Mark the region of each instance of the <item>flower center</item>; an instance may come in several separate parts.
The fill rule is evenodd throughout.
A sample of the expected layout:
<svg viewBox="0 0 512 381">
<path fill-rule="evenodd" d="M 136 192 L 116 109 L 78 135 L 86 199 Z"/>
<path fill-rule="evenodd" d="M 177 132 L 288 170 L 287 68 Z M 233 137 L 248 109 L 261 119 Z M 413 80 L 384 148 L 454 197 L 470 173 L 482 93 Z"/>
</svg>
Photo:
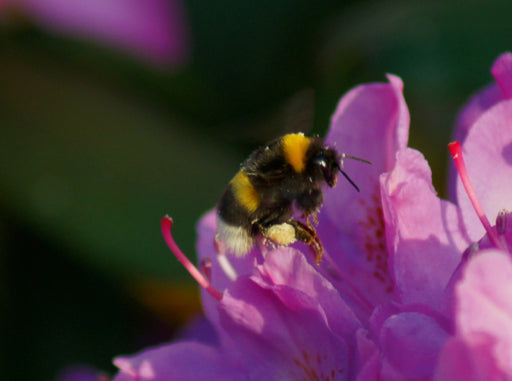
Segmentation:
<svg viewBox="0 0 512 381">
<path fill-rule="evenodd" d="M 496 230 L 492 227 L 478 199 L 469 179 L 462 153 L 461 144 L 457 141 L 449 143 L 448 147 L 455 164 L 458 173 L 471 203 L 478 217 L 483 225 L 492 244 L 497 248 L 507 251 L 507 246 L 502 238 L 506 231 L 508 218 L 508 212 L 502 211 L 499 213 L 496 219 Z"/>
<path fill-rule="evenodd" d="M 380 190 L 377 186 L 370 200 L 360 199 L 359 202 L 365 209 L 366 213 L 366 219 L 359 221 L 358 224 L 362 229 L 363 234 L 362 239 L 363 245 L 362 250 L 365 254 L 365 258 L 373 268 L 373 277 L 377 279 L 383 286 L 386 293 L 389 294 L 393 292 L 394 283 L 389 272 L 388 261 L 388 253 L 386 245 L 385 229 L 385 225 L 382 207 L 380 197 Z"/>
<path fill-rule="evenodd" d="M 301 353 L 294 357 L 293 360 L 294 367 L 287 369 L 288 374 L 278 374 L 279 379 L 307 380 L 308 381 L 334 381 L 344 373 L 344 370 L 340 367 L 336 367 L 329 368 L 329 366 L 325 366 L 328 359 L 328 355 L 318 353 L 315 355 L 305 350 L 301 350 Z"/>
</svg>

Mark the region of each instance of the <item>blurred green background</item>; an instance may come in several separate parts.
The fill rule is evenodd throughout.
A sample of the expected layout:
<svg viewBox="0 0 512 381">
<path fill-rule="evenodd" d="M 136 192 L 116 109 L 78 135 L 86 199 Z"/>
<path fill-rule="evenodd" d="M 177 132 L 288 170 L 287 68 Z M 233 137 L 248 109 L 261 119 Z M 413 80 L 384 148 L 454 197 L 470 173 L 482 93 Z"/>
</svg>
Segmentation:
<svg viewBox="0 0 512 381">
<path fill-rule="evenodd" d="M 0 317 L 0 373 L 5 380 L 52 380 L 67 364 L 84 363 L 113 374 L 112 357 L 171 339 L 178 328 L 200 309 L 197 287 L 166 247 L 160 233 L 159 220 L 165 213 L 174 217 L 174 239 L 192 259 L 195 255 L 195 226 L 200 216 L 211 208 L 245 156 L 258 145 L 285 132 L 289 126 L 311 124 L 310 132 L 324 135 L 338 100 L 345 92 L 358 83 L 384 81 L 386 72 L 399 75 L 405 82 L 405 95 L 411 114 L 410 145 L 423 151 L 432 166 L 436 189 L 444 196 L 447 157 L 446 148 L 458 111 L 471 94 L 491 81 L 489 70 L 494 58 L 512 47 L 511 1 L 344 1 L 267 0 L 256 2 L 227 0 L 213 1 L 188 0 L 184 2 L 191 43 L 191 59 L 179 68 L 156 67 L 87 40 L 50 32 L 17 15 L 8 15 L 0 25 L 0 299 L 3 308 Z"/>
</svg>

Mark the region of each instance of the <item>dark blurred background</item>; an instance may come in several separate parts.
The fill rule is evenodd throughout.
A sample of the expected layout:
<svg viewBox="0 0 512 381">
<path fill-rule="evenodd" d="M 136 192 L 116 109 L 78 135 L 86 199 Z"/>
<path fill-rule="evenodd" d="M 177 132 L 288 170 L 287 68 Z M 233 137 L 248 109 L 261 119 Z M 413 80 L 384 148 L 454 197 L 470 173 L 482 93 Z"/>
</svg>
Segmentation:
<svg viewBox="0 0 512 381">
<path fill-rule="evenodd" d="M 131 37 L 132 25 L 119 26 L 116 17 L 126 17 L 118 10 L 106 18 L 85 23 L 79 17 L 95 17 L 96 12 L 59 12 L 59 1 L 13 0 L 0 2 L 0 303 L 0 373 L 3 380 L 53 380 L 67 365 L 80 363 L 112 373 L 111 358 L 171 339 L 186 320 L 200 311 L 197 286 L 165 246 L 158 222 L 166 212 L 175 219 L 173 230 L 176 241 L 191 258 L 195 257 L 195 225 L 202 214 L 211 209 L 228 181 L 252 148 L 293 128 L 324 135 L 337 102 L 344 93 L 359 83 L 386 81 L 385 73 L 398 74 L 405 82 L 405 95 L 411 114 L 410 146 L 420 149 L 431 163 L 436 189 L 445 196 L 446 148 L 458 111 L 471 94 L 491 81 L 489 70 L 494 58 L 512 47 L 512 2 L 489 0 L 459 1 L 347 1 L 265 0 L 257 2 L 227 0 L 170 2 L 164 12 L 135 12 L 141 18 L 130 22 L 152 25 Z M 168 41 L 149 51 L 163 37 L 151 35 L 161 22 L 163 33 L 176 34 L 178 43 Z M 87 7 L 105 8 L 106 2 L 96 2 Z M 52 13 L 45 11 L 49 3 L 56 3 Z M 131 43 L 143 35 L 138 46 Z"/>
</svg>

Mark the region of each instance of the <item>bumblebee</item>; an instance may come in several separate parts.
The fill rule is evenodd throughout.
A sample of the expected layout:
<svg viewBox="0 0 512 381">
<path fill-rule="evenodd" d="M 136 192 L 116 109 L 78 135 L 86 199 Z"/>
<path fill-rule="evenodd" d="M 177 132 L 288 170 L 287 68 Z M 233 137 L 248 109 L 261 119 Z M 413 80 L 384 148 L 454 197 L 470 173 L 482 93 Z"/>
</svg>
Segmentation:
<svg viewBox="0 0 512 381">
<path fill-rule="evenodd" d="M 242 165 L 239 171 L 230 182 L 217 204 L 217 230 L 216 239 L 226 251 L 242 257 L 254 246 L 257 237 L 263 237 L 264 241 L 268 240 L 279 246 L 287 246 L 297 241 L 303 242 L 311 247 L 315 254 L 316 264 L 320 263 L 324 249 L 311 220 L 317 224 L 316 215 L 323 202 L 322 186 L 326 184 L 332 188 L 336 185 L 338 172 L 342 173 L 349 182 L 359 191 L 359 189 L 343 170 L 343 158 L 350 158 L 367 162 L 358 158 L 338 153 L 334 148 L 324 145 L 323 140 L 317 137 L 310 138 L 301 133 L 285 135 L 254 151 Z M 293 217 L 300 213 L 304 222 Z"/>
</svg>

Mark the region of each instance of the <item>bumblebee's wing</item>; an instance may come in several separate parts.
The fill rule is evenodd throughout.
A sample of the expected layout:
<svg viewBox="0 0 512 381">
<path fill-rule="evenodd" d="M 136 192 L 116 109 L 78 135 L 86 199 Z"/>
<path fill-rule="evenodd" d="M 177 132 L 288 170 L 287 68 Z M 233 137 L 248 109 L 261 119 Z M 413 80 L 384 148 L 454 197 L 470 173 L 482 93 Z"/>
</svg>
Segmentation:
<svg viewBox="0 0 512 381">
<path fill-rule="evenodd" d="M 312 128 L 314 124 L 315 96 L 314 90 L 311 88 L 305 88 L 292 96 L 286 104 L 283 111 L 284 127 L 283 132 L 287 134 L 290 133 L 296 133 L 300 132 L 308 134 Z"/>
<path fill-rule="evenodd" d="M 286 175 L 285 166 L 285 162 L 280 160 L 275 160 L 277 161 L 270 162 L 265 165 L 258 165 L 259 169 L 252 171 L 247 171 L 248 175 L 259 183 L 276 184 L 280 183 L 284 179 Z"/>
<path fill-rule="evenodd" d="M 258 149 L 252 153 L 246 161 L 242 165 L 246 172 L 252 179 L 262 183 L 276 183 L 282 180 L 286 176 L 287 164 L 285 159 L 281 151 L 281 137 L 271 142 L 267 145 Z"/>
<path fill-rule="evenodd" d="M 241 137 L 244 141 L 262 144 L 277 136 L 281 136 L 286 134 L 302 132 L 308 134 L 314 126 L 315 94 L 313 88 L 305 88 L 295 93 L 278 106 L 277 110 L 261 120 L 257 121 L 255 128 L 248 128 L 243 131 Z"/>
</svg>

